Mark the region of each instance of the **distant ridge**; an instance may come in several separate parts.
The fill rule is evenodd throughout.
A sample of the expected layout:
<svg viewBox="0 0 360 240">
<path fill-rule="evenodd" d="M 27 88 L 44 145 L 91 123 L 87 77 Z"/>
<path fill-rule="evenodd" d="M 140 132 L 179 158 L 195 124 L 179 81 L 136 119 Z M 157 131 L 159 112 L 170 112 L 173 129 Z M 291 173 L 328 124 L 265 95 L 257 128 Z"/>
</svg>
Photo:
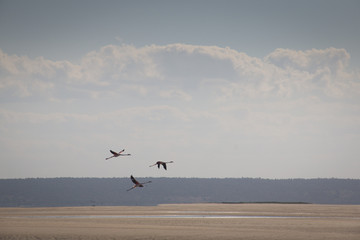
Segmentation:
<svg viewBox="0 0 360 240">
<path fill-rule="evenodd" d="M 129 192 L 125 191 L 133 185 L 129 178 L 29 178 L 27 179 L 0 179 L 0 207 L 34 207 L 57 206 L 96 206 L 139 205 L 153 205 L 171 203 L 206 203 L 213 202 L 229 204 L 252 203 L 273 203 L 304 204 L 308 203 L 321 204 L 360 204 L 360 179 L 272 179 L 250 178 L 148 178 L 138 178 L 139 181 L 146 180 L 151 180 L 152 184 Z"/>
</svg>

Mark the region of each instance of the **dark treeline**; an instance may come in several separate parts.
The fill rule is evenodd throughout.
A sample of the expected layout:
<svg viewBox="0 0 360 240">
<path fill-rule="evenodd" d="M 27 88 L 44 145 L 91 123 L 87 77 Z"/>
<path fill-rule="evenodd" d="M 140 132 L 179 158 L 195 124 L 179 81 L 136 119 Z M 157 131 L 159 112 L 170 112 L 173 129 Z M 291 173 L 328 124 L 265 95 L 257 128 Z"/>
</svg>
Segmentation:
<svg viewBox="0 0 360 240">
<path fill-rule="evenodd" d="M 222 202 L 232 203 L 241 202 L 298 202 L 322 204 L 360 204 L 360 180 L 356 179 L 282 179 L 278 180 L 255 178 L 227 178 L 223 179 L 211 178 L 137 178 L 141 181 L 151 179 L 151 183 L 142 188 L 136 188 L 129 192 L 125 191 L 133 185 L 129 178 L 31 178 L 27 179 L 0 179 L 0 207 L 18 207 L 61 206 L 91 206 L 106 205 L 110 206 L 123 205 L 154 205 L 166 203 L 189 203 Z"/>
</svg>

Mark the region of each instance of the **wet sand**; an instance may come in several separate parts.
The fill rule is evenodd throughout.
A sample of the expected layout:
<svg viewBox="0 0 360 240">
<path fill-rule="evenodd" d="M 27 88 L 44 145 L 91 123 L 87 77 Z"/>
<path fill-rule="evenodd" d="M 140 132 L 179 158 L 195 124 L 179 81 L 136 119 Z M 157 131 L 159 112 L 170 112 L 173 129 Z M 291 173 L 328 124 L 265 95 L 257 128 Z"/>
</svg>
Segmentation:
<svg viewBox="0 0 360 240">
<path fill-rule="evenodd" d="M 79 207 L 35 208 L 0 208 L 0 239 L 134 239 L 224 239 L 282 239 L 286 240 L 297 239 L 343 239 L 360 239 L 360 205 L 324 205 L 302 204 L 168 204 L 170 205 L 148 206 Z"/>
</svg>

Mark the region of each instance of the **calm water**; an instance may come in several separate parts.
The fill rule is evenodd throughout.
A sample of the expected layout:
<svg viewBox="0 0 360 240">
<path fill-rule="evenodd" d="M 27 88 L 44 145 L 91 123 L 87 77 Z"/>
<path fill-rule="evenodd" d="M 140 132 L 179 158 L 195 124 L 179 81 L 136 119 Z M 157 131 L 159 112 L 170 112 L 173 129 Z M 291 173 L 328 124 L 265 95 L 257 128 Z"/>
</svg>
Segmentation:
<svg viewBox="0 0 360 240">
<path fill-rule="evenodd" d="M 296 213 L 292 216 L 261 215 L 249 215 L 249 212 L 233 212 L 199 211 L 162 211 L 156 212 L 150 212 L 146 215 L 134 215 L 136 214 L 128 215 L 70 215 L 35 215 L 12 216 L 8 218 L 27 218 L 50 219 L 81 219 L 100 218 L 104 219 L 109 218 L 121 218 L 125 219 L 138 218 L 173 218 L 188 218 L 227 219 L 225 218 L 232 219 L 260 218 L 269 219 L 297 219 L 295 218 L 302 219 L 330 218 L 351 219 L 360 219 L 359 217 L 350 217 L 346 216 L 342 217 L 336 216 L 310 216 L 296 215 Z"/>
<path fill-rule="evenodd" d="M 125 219 L 140 218 L 174 218 L 186 218 L 221 219 L 257 219 L 261 218 L 266 219 L 297 219 L 295 218 L 302 219 L 317 219 L 315 218 L 322 219 L 336 218 L 345 219 L 360 219 L 360 218 L 356 217 L 334 217 L 328 216 L 324 217 L 320 216 L 263 216 L 259 215 L 255 216 L 237 215 L 53 215 L 47 216 L 32 215 L 28 216 L 24 216 L 10 217 L 11 218 L 29 218 L 52 219 L 73 219 L 100 218 L 104 219 L 109 218 L 121 218 Z"/>
</svg>

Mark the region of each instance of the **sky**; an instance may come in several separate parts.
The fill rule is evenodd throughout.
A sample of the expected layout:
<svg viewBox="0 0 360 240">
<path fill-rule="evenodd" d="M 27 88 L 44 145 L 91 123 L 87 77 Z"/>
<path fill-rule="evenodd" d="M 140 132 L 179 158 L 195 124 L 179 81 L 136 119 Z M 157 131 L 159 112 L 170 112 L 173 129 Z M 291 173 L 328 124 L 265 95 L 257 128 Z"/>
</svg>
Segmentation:
<svg viewBox="0 0 360 240">
<path fill-rule="evenodd" d="M 301 1 L 199 1 L 48 1 L 0 0 L 0 178 L 92 177 L 168 177 L 233 178 L 249 177 L 278 179 L 293 178 L 360 178 L 360 30 L 360 1 L 305 0 Z M 166 170 L 148 167 L 157 161 L 175 161 Z M 117 151 L 124 150 L 132 155 L 104 160 L 111 155 L 110 149 Z"/>
</svg>

